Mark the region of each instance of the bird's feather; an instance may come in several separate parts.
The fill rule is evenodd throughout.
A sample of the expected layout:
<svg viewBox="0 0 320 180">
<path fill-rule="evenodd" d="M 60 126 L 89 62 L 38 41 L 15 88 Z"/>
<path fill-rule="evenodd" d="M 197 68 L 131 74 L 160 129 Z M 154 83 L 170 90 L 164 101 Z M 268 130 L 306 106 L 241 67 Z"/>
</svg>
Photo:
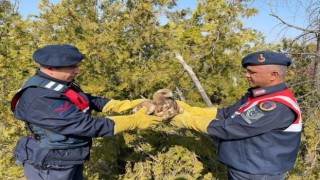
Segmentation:
<svg viewBox="0 0 320 180">
<path fill-rule="evenodd" d="M 183 108 L 178 105 L 174 99 L 174 97 L 172 91 L 168 89 L 160 89 L 154 93 L 153 98 L 152 100 L 147 100 L 137 105 L 133 110 L 134 113 L 143 107 L 147 107 L 147 110 L 148 108 L 147 114 L 161 117 L 164 119 L 169 119 L 173 117 L 178 114 L 183 113 Z"/>
</svg>

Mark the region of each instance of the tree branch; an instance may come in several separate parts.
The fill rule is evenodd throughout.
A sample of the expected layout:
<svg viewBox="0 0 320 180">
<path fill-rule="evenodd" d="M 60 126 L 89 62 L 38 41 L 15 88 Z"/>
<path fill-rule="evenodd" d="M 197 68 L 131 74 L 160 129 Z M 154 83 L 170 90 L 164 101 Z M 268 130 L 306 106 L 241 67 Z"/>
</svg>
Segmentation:
<svg viewBox="0 0 320 180">
<path fill-rule="evenodd" d="M 205 102 L 208 107 L 213 106 L 212 103 L 208 97 L 206 93 L 201 85 L 201 84 L 197 77 L 190 66 L 186 64 L 186 62 L 184 61 L 182 56 L 178 53 L 175 53 L 176 57 L 190 76 L 192 80 L 196 86 L 201 96 Z"/>
<path fill-rule="evenodd" d="M 320 31 L 318 30 L 312 30 L 299 27 L 288 23 L 281 18 L 277 15 L 273 13 L 269 14 L 269 15 L 274 17 L 280 21 L 282 21 L 280 22 L 287 26 L 293 28 L 306 32 L 311 33 L 320 33 Z"/>
<path fill-rule="evenodd" d="M 181 101 L 186 102 L 186 100 L 183 94 L 177 86 L 176 88 L 176 92 L 177 92 L 179 96 Z"/>
<path fill-rule="evenodd" d="M 315 56 L 319 58 L 320 58 L 320 55 L 316 54 L 317 53 L 313 53 L 309 52 L 311 53 L 287 53 L 285 54 L 296 55 L 310 55 Z"/>
</svg>

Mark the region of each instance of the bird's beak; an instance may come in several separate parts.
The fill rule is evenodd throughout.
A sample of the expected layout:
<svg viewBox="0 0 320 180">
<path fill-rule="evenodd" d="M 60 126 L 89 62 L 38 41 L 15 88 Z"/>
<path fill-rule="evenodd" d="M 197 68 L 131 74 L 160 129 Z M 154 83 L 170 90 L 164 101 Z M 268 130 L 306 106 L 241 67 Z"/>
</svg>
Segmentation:
<svg viewBox="0 0 320 180">
<path fill-rule="evenodd" d="M 173 93 L 169 93 L 167 97 L 173 99 L 174 97 Z"/>
</svg>

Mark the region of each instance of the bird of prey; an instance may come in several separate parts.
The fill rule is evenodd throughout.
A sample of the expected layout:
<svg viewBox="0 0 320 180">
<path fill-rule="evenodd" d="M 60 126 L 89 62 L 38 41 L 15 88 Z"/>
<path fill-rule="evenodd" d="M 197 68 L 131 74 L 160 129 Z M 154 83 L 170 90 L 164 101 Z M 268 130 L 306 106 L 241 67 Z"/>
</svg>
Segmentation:
<svg viewBox="0 0 320 180">
<path fill-rule="evenodd" d="M 143 107 L 147 107 L 147 114 L 149 115 L 153 115 L 161 117 L 165 120 L 169 119 L 173 117 L 178 114 L 183 113 L 183 108 L 178 105 L 174 98 L 172 91 L 169 89 L 160 89 L 154 93 L 153 98 L 152 100 L 147 100 L 137 105 L 133 110 L 134 113 Z"/>
</svg>

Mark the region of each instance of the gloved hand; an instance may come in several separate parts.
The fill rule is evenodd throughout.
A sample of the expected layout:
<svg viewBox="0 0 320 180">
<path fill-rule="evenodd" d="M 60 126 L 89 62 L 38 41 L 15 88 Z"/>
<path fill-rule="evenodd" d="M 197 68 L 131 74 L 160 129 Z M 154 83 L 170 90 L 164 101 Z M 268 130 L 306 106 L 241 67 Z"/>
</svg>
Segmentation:
<svg viewBox="0 0 320 180">
<path fill-rule="evenodd" d="M 174 117 L 170 122 L 170 124 L 179 128 L 184 128 L 191 129 L 195 130 L 199 132 L 207 133 L 207 128 L 209 124 L 213 119 L 208 117 L 194 116 L 191 115 L 187 113 L 182 113 L 184 114 L 179 114 Z"/>
<path fill-rule="evenodd" d="M 106 112 L 110 111 L 114 112 L 119 113 L 126 110 L 131 109 L 135 107 L 140 103 L 145 101 L 148 99 L 138 99 L 130 101 L 131 100 L 116 100 L 112 99 L 103 107 L 102 112 Z"/>
<path fill-rule="evenodd" d="M 193 129 L 200 132 L 207 133 L 207 128 L 209 124 L 216 116 L 217 112 L 217 108 L 215 107 L 203 108 L 197 107 L 193 107 L 181 101 L 177 101 L 178 104 L 183 108 L 184 108 L 184 112 L 181 114 L 176 115 L 171 121 L 170 124 L 171 124 L 177 127 L 182 128 Z"/>
<path fill-rule="evenodd" d="M 216 117 L 217 112 L 217 108 L 215 107 L 207 107 L 203 108 L 194 106 L 191 106 L 187 104 L 182 101 L 176 101 L 178 105 L 182 107 L 186 112 L 193 116 L 206 117 L 213 119 Z"/>
<path fill-rule="evenodd" d="M 115 122 L 114 129 L 114 134 L 116 134 L 122 132 L 126 130 L 132 130 L 137 128 L 140 129 L 145 129 L 149 127 L 152 127 L 158 124 L 162 121 L 162 118 L 160 117 L 148 115 L 146 115 L 147 109 L 145 106 L 135 113 L 136 114 L 125 116 L 113 116 L 107 117 L 110 119 L 114 121 Z"/>
</svg>

